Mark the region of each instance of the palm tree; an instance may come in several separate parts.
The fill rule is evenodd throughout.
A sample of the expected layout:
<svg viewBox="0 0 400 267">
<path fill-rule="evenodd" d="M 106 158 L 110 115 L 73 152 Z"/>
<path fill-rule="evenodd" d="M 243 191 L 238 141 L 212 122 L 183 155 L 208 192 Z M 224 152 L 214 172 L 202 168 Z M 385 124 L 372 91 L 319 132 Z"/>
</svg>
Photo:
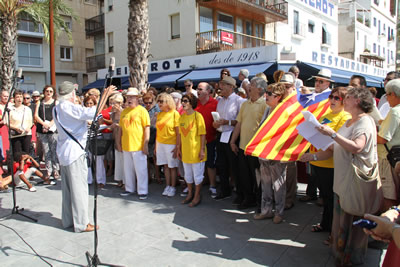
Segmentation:
<svg viewBox="0 0 400 267">
<path fill-rule="evenodd" d="M 15 58 L 17 38 L 17 31 L 19 16 L 23 11 L 32 17 L 33 21 L 43 26 L 46 41 L 49 41 L 49 0 L 0 0 L 0 29 L 2 42 L 0 43 L 1 59 L 1 67 L 0 71 L 1 87 L 4 90 L 10 90 L 12 86 L 13 74 L 15 67 Z M 77 20 L 77 17 L 71 8 L 65 4 L 62 0 L 53 0 L 54 18 L 54 28 L 55 36 L 57 36 L 63 31 L 65 31 L 72 42 L 72 37 L 70 29 L 63 19 L 62 15 L 71 16 L 73 20 Z"/>
<path fill-rule="evenodd" d="M 146 90 L 147 77 L 148 73 L 148 56 L 150 43 L 149 38 L 148 2 L 149 0 L 130 0 L 129 3 L 128 37 L 128 61 L 130 73 L 130 84 L 141 91 Z"/>
</svg>

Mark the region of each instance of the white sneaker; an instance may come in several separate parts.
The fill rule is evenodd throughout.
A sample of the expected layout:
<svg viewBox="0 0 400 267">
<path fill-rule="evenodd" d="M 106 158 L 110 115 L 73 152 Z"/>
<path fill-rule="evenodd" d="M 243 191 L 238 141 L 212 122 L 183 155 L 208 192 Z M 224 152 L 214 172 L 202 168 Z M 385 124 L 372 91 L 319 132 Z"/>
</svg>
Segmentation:
<svg viewBox="0 0 400 267">
<path fill-rule="evenodd" d="M 176 188 L 171 186 L 170 187 L 170 188 L 167 196 L 170 197 L 171 197 L 175 196 L 176 192 Z"/>
<path fill-rule="evenodd" d="M 188 195 L 188 187 L 186 187 L 182 192 L 180 195 L 180 196 L 184 197 Z"/>
<path fill-rule="evenodd" d="M 170 186 L 166 186 L 162 194 L 164 196 L 168 196 L 169 192 L 171 187 Z"/>
<path fill-rule="evenodd" d="M 37 191 L 35 187 L 32 187 L 28 190 L 31 192 L 36 192 Z"/>
<path fill-rule="evenodd" d="M 216 188 L 212 187 L 210 187 L 209 190 L 212 198 L 215 198 L 217 196 L 217 192 Z"/>
</svg>

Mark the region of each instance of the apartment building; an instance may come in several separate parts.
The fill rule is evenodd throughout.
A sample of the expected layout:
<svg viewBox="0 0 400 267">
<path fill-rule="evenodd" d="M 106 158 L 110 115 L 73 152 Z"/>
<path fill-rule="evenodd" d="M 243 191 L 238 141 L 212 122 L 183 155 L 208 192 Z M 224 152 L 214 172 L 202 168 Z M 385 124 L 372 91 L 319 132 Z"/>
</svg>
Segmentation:
<svg viewBox="0 0 400 267">
<path fill-rule="evenodd" d="M 72 31 L 72 36 L 73 42 L 71 43 L 65 33 L 61 33 L 56 40 L 55 47 L 55 58 L 56 80 L 57 84 L 67 80 L 80 85 L 87 84 L 90 79 L 86 73 L 86 55 L 91 53 L 94 49 L 93 40 L 86 38 L 85 29 L 83 26 L 86 18 L 93 17 L 98 11 L 97 0 L 71 0 L 66 2 L 70 4 L 79 18 L 79 21 L 74 21 L 68 16 L 64 16 L 65 21 Z M 50 84 L 50 57 L 49 46 L 44 37 L 43 29 L 41 25 L 35 25 L 30 16 L 23 16 L 20 20 L 17 33 L 18 35 L 17 44 L 16 63 L 17 67 L 23 69 L 24 79 L 23 83 L 20 85 L 21 89 L 26 91 L 41 90 L 46 84 Z"/>
<path fill-rule="evenodd" d="M 346 0 L 339 3 L 339 33 L 340 37 L 339 42 L 339 55 L 356 61 L 361 62 L 386 69 L 394 69 L 396 62 L 397 18 L 397 6 L 398 4 L 396 0 Z"/>
<path fill-rule="evenodd" d="M 394 65 L 374 64 L 373 60 L 362 60 L 358 57 L 351 57 L 341 54 L 341 40 L 346 39 L 339 29 L 342 24 L 340 16 L 341 12 L 339 0 L 205 0 L 187 1 L 167 0 L 161 1 L 149 0 L 150 47 L 148 80 L 153 86 L 170 85 L 180 86 L 185 78 L 190 78 L 195 81 L 206 80 L 218 80 L 220 68 L 228 67 L 235 77 L 241 68 L 251 69 L 251 76 L 262 71 L 271 77 L 273 72 L 278 69 L 288 70 L 294 63 L 300 67 L 302 80 L 316 74 L 321 67 L 331 68 L 335 81 L 346 84 L 353 73 L 365 75 L 370 86 L 380 87 L 382 79 Z M 127 24 L 129 13 L 127 0 L 114 1 L 108 0 L 104 9 L 105 63 L 112 57 L 116 58 L 116 73 L 123 87 L 129 86 L 128 76 L 129 72 L 127 57 Z M 392 25 L 387 21 L 381 20 L 381 31 L 391 35 L 386 39 L 389 44 L 395 36 L 391 32 Z M 87 87 L 103 85 L 107 70 L 99 68 L 97 72 L 97 83 L 91 84 Z M 391 45 L 386 46 L 383 52 L 381 39 L 381 53 L 391 61 Z M 368 20 L 365 15 L 361 27 L 366 27 Z M 359 41 L 364 37 L 363 32 L 359 32 Z M 361 23 L 355 14 L 354 23 Z M 376 5 L 375 9 L 379 10 L 380 6 Z M 357 49 L 363 52 L 364 47 Z M 388 10 L 387 15 L 392 16 Z"/>
</svg>

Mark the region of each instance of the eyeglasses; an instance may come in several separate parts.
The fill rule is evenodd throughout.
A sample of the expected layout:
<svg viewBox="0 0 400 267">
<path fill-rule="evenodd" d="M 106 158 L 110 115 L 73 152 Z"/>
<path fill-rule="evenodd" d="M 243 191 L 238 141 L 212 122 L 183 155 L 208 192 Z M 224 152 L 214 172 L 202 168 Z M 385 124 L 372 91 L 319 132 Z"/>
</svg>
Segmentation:
<svg viewBox="0 0 400 267">
<path fill-rule="evenodd" d="M 162 104 L 165 102 L 162 100 L 158 100 L 157 103 Z"/>
<path fill-rule="evenodd" d="M 150 105 L 154 102 L 144 102 L 145 105 Z M 159 102 L 159 101 L 158 100 L 158 102 Z"/>
<path fill-rule="evenodd" d="M 315 83 L 323 84 L 324 82 L 324 80 L 315 80 Z"/>
<path fill-rule="evenodd" d="M 26 100 L 32 99 L 29 97 L 24 97 L 25 101 Z"/>
<path fill-rule="evenodd" d="M 331 100 L 334 99 L 336 101 L 342 101 L 342 98 L 338 96 L 329 95 L 329 99 Z"/>
<path fill-rule="evenodd" d="M 189 103 L 189 100 L 188 99 L 184 99 L 180 102 L 185 103 Z"/>
<path fill-rule="evenodd" d="M 51 92 L 49 93 L 53 93 L 53 90 L 45 90 L 46 93 Z"/>
<path fill-rule="evenodd" d="M 266 94 L 269 96 L 277 96 L 277 95 L 269 91 L 266 91 Z"/>
</svg>

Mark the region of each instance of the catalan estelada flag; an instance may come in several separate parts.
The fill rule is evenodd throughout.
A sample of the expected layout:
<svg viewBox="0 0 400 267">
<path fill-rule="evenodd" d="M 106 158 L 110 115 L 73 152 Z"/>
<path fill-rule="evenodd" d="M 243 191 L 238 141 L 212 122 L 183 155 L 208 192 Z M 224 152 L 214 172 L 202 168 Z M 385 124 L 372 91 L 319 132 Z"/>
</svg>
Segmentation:
<svg viewBox="0 0 400 267">
<path fill-rule="evenodd" d="M 328 98 L 331 90 L 327 90 L 319 94 L 311 94 L 303 95 L 294 93 L 285 98 L 273 111 L 263 123 L 251 140 L 247 146 L 245 153 L 253 156 L 271 160 L 288 161 L 295 161 L 299 159 L 301 155 L 305 153 L 311 144 L 299 134 L 296 128 L 299 124 L 303 122 L 304 118 L 301 112 L 307 110 L 312 113 L 318 119 L 329 111 L 329 105 Z"/>
</svg>

